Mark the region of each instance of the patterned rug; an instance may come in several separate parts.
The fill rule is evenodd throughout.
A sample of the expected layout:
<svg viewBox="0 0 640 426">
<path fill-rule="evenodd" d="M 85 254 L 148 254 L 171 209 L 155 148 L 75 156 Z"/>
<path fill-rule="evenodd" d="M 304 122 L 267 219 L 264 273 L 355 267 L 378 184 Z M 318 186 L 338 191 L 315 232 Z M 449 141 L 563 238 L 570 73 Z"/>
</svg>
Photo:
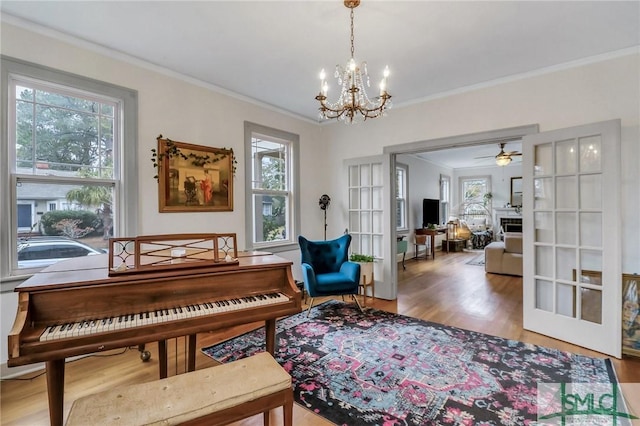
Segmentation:
<svg viewBox="0 0 640 426">
<path fill-rule="evenodd" d="M 329 301 L 313 308 L 308 319 L 305 312 L 277 321 L 276 360 L 293 376 L 295 402 L 339 425 L 524 425 L 536 422 L 537 382 L 568 382 L 601 383 L 614 382 L 615 374 L 609 359 L 597 359 L 451 327 L 368 308 L 363 315 L 354 305 L 336 301 Z M 264 327 L 211 347 L 201 349 L 205 354 L 221 362 L 229 362 L 264 350 Z"/>
<path fill-rule="evenodd" d="M 466 262 L 466 264 L 472 265 L 483 266 L 485 265 L 485 258 L 484 253 L 483 253 L 479 255 Z"/>
</svg>

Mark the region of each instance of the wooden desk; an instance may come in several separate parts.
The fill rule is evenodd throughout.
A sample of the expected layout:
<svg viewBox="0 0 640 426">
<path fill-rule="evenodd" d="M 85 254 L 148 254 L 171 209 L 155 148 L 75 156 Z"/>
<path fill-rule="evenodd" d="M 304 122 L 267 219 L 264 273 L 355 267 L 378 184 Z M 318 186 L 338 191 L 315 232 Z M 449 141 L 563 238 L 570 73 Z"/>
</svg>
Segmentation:
<svg viewBox="0 0 640 426">
<path fill-rule="evenodd" d="M 437 228 L 435 229 L 422 228 L 414 230 L 416 235 L 425 235 L 429 236 L 430 240 L 429 247 L 426 254 L 427 259 L 430 254 L 432 257 L 432 259 L 435 259 L 435 239 L 436 235 L 440 234 L 444 234 L 446 232 L 446 228 Z M 415 246 L 415 256 L 417 259 L 417 243 Z"/>
</svg>

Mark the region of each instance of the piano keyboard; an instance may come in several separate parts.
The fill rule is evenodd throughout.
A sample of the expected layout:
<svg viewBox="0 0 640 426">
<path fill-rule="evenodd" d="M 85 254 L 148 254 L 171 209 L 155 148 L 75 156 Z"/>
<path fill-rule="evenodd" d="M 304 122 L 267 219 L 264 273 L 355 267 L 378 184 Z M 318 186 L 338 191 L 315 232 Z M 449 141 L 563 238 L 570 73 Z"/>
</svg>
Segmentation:
<svg viewBox="0 0 640 426">
<path fill-rule="evenodd" d="M 47 326 L 40 337 L 39 341 L 49 341 L 71 337 L 95 334 L 179 320 L 256 307 L 290 301 L 284 293 L 270 293 L 265 294 L 208 302 L 177 307 L 129 314 L 107 318 L 88 320 L 72 323 Z"/>
</svg>

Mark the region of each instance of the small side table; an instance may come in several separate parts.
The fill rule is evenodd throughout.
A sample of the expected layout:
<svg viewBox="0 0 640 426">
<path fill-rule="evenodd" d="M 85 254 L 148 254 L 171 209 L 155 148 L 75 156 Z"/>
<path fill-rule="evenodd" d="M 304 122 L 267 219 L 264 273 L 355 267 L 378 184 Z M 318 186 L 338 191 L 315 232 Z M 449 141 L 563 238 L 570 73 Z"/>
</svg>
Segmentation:
<svg viewBox="0 0 640 426">
<path fill-rule="evenodd" d="M 375 283 L 374 276 L 373 272 L 369 275 L 365 274 L 361 277 L 361 281 L 359 285 L 359 290 L 362 289 L 363 302 L 363 306 L 367 307 L 366 306 L 367 294 L 367 287 L 371 287 L 371 298 L 373 299 L 375 295 Z"/>
<path fill-rule="evenodd" d="M 442 243 L 446 245 L 446 251 L 449 252 L 454 252 L 463 251 L 466 243 L 466 240 L 458 239 L 452 239 L 450 240 L 446 240 Z"/>
</svg>

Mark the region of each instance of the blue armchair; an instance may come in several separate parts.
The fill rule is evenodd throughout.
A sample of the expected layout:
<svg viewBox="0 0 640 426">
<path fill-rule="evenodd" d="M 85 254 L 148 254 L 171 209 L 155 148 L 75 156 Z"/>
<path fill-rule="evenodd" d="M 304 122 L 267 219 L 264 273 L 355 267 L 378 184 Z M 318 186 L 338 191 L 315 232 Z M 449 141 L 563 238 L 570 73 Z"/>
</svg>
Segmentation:
<svg viewBox="0 0 640 426">
<path fill-rule="evenodd" d="M 301 236 L 297 237 L 301 251 L 301 262 L 305 289 L 311 297 L 311 300 L 307 314 L 308 316 L 313 304 L 314 297 L 336 295 L 351 295 L 362 312 L 362 308 L 357 298 L 360 275 L 360 264 L 348 261 L 348 251 L 352 236 L 347 234 L 334 240 L 324 241 L 311 241 Z"/>
</svg>

